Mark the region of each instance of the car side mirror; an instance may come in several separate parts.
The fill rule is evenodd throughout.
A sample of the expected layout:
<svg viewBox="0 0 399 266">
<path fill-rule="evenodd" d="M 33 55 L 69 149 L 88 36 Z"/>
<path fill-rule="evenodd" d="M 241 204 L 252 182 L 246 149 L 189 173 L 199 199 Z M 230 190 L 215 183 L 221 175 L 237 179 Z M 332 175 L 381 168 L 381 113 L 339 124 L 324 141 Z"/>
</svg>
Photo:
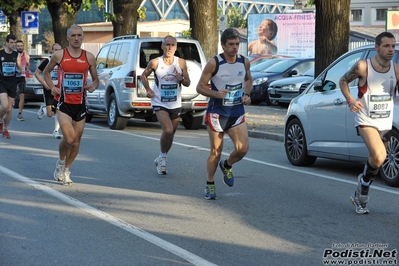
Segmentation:
<svg viewBox="0 0 399 266">
<path fill-rule="evenodd" d="M 328 91 L 335 90 L 337 86 L 335 83 L 329 80 L 326 80 L 324 83 L 323 87 L 323 91 Z"/>
<path fill-rule="evenodd" d="M 97 66 L 97 69 L 101 69 L 100 70 L 105 68 L 105 64 L 101 62 L 101 64 L 100 62 Z"/>
<path fill-rule="evenodd" d="M 291 70 L 290 75 L 290 76 L 294 76 L 298 74 L 297 70 Z"/>
<path fill-rule="evenodd" d="M 322 80 L 315 80 L 314 84 L 313 87 L 314 85 L 314 90 L 317 91 L 323 91 L 323 89 Z"/>
</svg>

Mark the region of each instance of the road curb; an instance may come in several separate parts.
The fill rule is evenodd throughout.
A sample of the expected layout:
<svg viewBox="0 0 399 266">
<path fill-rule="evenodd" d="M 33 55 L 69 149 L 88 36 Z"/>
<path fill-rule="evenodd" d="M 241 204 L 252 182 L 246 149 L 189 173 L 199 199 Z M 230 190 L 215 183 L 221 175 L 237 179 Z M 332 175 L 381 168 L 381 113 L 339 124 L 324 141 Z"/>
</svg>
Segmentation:
<svg viewBox="0 0 399 266">
<path fill-rule="evenodd" d="M 284 140 L 284 136 L 281 134 L 271 133 L 259 131 L 252 130 L 248 130 L 248 133 L 249 137 L 256 138 L 264 139 L 268 139 L 283 142 Z"/>
</svg>

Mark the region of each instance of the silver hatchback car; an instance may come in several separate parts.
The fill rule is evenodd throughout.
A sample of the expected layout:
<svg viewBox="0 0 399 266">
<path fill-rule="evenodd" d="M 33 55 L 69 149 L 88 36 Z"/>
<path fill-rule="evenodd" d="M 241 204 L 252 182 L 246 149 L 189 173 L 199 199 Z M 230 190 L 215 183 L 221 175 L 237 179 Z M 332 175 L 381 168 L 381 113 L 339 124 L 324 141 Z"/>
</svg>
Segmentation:
<svg viewBox="0 0 399 266">
<path fill-rule="evenodd" d="M 376 52 L 373 44 L 355 49 L 344 54 L 327 67 L 301 94 L 292 100 L 287 111 L 285 122 L 284 144 L 287 157 L 291 164 L 299 166 L 308 166 L 313 164 L 318 157 L 340 160 L 366 162 L 368 153 L 361 137 L 357 135 L 354 125 L 354 114 L 348 109 L 346 100 L 339 87 L 339 80 L 358 60 L 375 57 Z M 389 186 L 399 186 L 399 98 L 396 97 L 394 113 L 392 137 L 388 146 L 386 160 L 379 171 L 382 178 Z M 351 94 L 355 97 L 358 91 L 358 79 L 349 83 Z M 399 43 L 397 43 L 393 61 L 399 64 Z"/>
</svg>

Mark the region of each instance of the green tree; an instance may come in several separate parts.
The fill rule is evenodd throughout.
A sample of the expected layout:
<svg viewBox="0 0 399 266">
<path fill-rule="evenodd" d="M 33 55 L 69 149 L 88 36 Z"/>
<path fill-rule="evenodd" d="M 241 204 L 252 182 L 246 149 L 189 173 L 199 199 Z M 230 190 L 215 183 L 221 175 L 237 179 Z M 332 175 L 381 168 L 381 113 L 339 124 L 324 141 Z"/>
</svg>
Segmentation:
<svg viewBox="0 0 399 266">
<path fill-rule="evenodd" d="M 239 8 L 231 7 L 230 7 L 226 15 L 227 15 L 227 27 L 246 28 L 247 26 L 247 20 L 243 18 L 243 16 L 241 11 Z"/>
<path fill-rule="evenodd" d="M 113 27 L 113 36 L 115 37 L 123 35 L 133 35 L 137 34 L 137 23 L 139 18 L 141 20 L 145 18 L 145 9 L 138 9 L 143 1 L 143 0 L 114 0 L 112 1 L 114 13 L 112 14 L 106 14 L 111 20 Z"/>
<path fill-rule="evenodd" d="M 307 0 L 307 6 L 315 5 L 316 15 L 315 44 L 315 74 L 316 76 L 322 72 L 328 65 L 341 55 L 348 51 L 349 45 L 350 24 L 349 20 L 350 12 L 350 0 Z"/>
<path fill-rule="evenodd" d="M 239 8 L 231 7 L 227 12 L 226 17 L 227 15 L 227 24 L 226 22 L 227 27 L 246 28 L 247 26 L 247 19 L 244 19 L 244 18 Z M 219 7 L 217 11 L 217 15 L 218 19 L 223 13 L 223 10 L 220 8 Z"/>
<path fill-rule="evenodd" d="M 0 0 L 0 6 L 3 12 L 7 17 L 9 25 L 10 30 L 10 34 L 16 35 L 17 39 L 23 39 L 22 29 L 21 14 L 22 11 L 27 11 L 37 9 L 44 6 L 46 0 L 24 0 L 20 1 L 10 0 Z"/>
<path fill-rule="evenodd" d="M 67 46 L 66 31 L 75 21 L 78 12 L 83 6 L 83 10 L 89 10 L 93 1 L 100 8 L 104 8 L 104 0 L 21 0 L 17 1 L 13 0 L 0 0 L 0 5 L 3 12 L 7 17 L 10 27 L 10 33 L 15 34 L 18 39 L 23 39 L 21 19 L 21 11 L 29 11 L 41 8 L 47 5 L 47 7 L 52 18 L 52 23 L 55 41 L 59 43 L 63 46 Z"/>
<path fill-rule="evenodd" d="M 59 43 L 63 47 L 67 46 L 68 44 L 66 37 L 66 33 L 68 28 L 75 23 L 77 14 L 81 8 L 85 11 L 90 9 L 93 2 L 100 8 L 104 8 L 104 0 L 46 0 L 47 7 L 52 19 L 52 23 L 54 35 L 55 42 Z"/>
<path fill-rule="evenodd" d="M 191 36 L 195 39 L 199 41 L 204 51 L 206 58 L 209 59 L 213 56 L 218 53 L 218 45 L 217 14 L 217 1 L 213 0 L 188 0 L 189 7 L 190 25 L 192 35 Z"/>
</svg>

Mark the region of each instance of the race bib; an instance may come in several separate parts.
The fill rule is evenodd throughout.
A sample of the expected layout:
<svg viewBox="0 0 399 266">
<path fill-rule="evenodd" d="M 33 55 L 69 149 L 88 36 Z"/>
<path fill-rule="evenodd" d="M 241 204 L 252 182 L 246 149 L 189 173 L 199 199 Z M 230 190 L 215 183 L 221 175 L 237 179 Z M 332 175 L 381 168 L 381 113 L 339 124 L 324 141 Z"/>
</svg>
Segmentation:
<svg viewBox="0 0 399 266">
<path fill-rule="evenodd" d="M 226 84 L 226 89 L 230 91 L 228 92 L 223 100 L 223 105 L 226 106 L 231 106 L 236 105 L 242 103 L 242 83 L 238 83 L 240 84 L 232 85 Z"/>
<path fill-rule="evenodd" d="M 50 74 L 53 84 L 56 85 L 58 84 L 58 71 L 56 66 L 51 72 Z"/>
<path fill-rule="evenodd" d="M 64 92 L 70 94 L 81 93 L 83 90 L 84 82 L 84 74 L 80 73 L 64 73 L 63 78 L 63 86 Z"/>
<path fill-rule="evenodd" d="M 3 62 L 2 65 L 2 72 L 4 77 L 16 76 L 15 75 L 16 69 L 16 63 L 14 62 Z"/>
<path fill-rule="evenodd" d="M 368 112 L 369 117 L 374 119 L 383 118 L 389 118 L 393 109 L 393 103 L 392 96 L 388 94 L 383 94 L 385 95 L 368 95 L 369 107 L 369 114 Z"/>
<path fill-rule="evenodd" d="M 161 102 L 172 102 L 177 101 L 178 89 L 178 85 L 176 84 L 162 84 L 161 87 Z"/>
</svg>

